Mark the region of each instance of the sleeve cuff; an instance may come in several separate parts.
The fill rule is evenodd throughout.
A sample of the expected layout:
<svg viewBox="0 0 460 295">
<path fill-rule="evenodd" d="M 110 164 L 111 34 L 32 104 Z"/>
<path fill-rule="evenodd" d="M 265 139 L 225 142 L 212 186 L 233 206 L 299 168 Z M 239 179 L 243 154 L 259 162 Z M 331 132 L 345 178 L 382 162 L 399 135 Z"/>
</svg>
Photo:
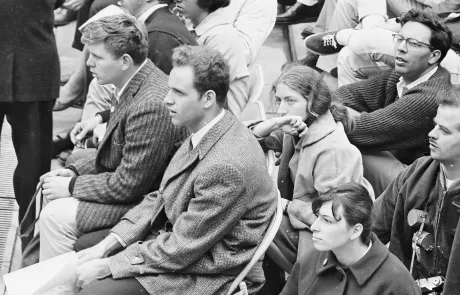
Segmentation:
<svg viewBox="0 0 460 295">
<path fill-rule="evenodd" d="M 110 117 L 110 110 L 106 110 L 104 111 L 103 111 L 96 113 L 96 117 L 98 114 L 102 119 L 102 123 L 105 123 L 109 121 Z"/>
<path fill-rule="evenodd" d="M 69 187 L 68 188 L 71 195 L 73 195 L 73 192 L 76 180 L 77 180 L 78 176 L 74 176 L 69 183 Z"/>
<path fill-rule="evenodd" d="M 70 165 L 71 166 L 67 166 L 66 169 L 68 169 L 72 171 L 77 175 L 75 176 L 80 176 L 79 172 L 77 170 L 74 166 Z"/>
<path fill-rule="evenodd" d="M 122 248 L 126 248 L 127 247 L 127 243 L 121 238 L 121 236 L 113 232 L 111 232 L 110 235 L 111 235 L 124 247 Z"/>
</svg>

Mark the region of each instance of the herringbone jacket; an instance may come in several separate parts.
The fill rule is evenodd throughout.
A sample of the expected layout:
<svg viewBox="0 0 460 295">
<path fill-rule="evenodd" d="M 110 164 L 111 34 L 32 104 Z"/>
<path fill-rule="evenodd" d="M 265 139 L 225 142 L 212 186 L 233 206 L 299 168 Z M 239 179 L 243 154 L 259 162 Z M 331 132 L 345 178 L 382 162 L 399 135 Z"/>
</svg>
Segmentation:
<svg viewBox="0 0 460 295">
<path fill-rule="evenodd" d="M 150 294 L 175 295 L 188 295 L 225 294 L 234 278 L 250 260 L 263 236 L 276 207 L 276 187 L 268 174 L 262 150 L 251 132 L 226 111 L 224 117 L 208 132 L 194 149 L 190 150 L 190 138 L 185 141 L 172 160 L 166 171 L 159 190 L 146 196 L 141 204 L 130 210 L 112 230 L 122 238 L 129 246 L 117 255 L 110 257 L 110 268 L 114 279 L 135 277 Z M 260 260 L 245 279 L 251 294 L 261 288 L 264 278 Z"/>
<path fill-rule="evenodd" d="M 174 153 L 189 133 L 183 128 L 177 128 L 171 122 L 169 112 L 162 101 L 169 90 L 167 83 L 167 76 L 149 60 L 131 80 L 123 92 L 118 102 L 114 98 L 112 103 L 114 110 L 110 118 L 105 135 L 96 153 L 73 163 L 68 167 L 78 173 L 71 196 L 81 201 L 78 207 L 77 216 L 77 228 L 84 233 L 114 226 L 128 210 L 141 201 L 144 195 L 158 189 L 163 173 Z"/>
</svg>

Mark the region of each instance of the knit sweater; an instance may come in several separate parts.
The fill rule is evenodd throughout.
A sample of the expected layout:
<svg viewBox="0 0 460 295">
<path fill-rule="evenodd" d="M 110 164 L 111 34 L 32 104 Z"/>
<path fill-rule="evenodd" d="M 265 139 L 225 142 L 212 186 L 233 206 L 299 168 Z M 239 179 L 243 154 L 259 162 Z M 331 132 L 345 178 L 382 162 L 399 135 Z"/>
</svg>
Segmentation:
<svg viewBox="0 0 460 295">
<path fill-rule="evenodd" d="M 77 216 L 77 228 L 83 233 L 114 226 L 128 210 L 140 202 L 145 194 L 158 189 L 163 174 L 174 153 L 189 133 L 183 128 L 178 128 L 173 125 L 170 119 L 168 110 L 162 101 L 169 89 L 167 85 L 167 76 L 148 61 L 131 80 L 122 94 L 119 101 L 113 100 L 114 110 L 110 117 L 104 138 L 95 154 L 72 163 L 67 167 L 77 172 L 78 176 L 73 187 L 72 196 L 81 201 L 78 207 Z"/>
<path fill-rule="evenodd" d="M 349 140 L 361 150 L 372 151 L 387 151 L 418 148 L 428 150 L 428 133 L 433 127 L 433 122 L 437 109 L 436 97 L 438 93 L 451 87 L 449 72 L 440 66 L 433 76 L 428 80 L 410 89 L 399 99 L 396 85 L 399 81 L 400 75 L 393 71 L 389 71 L 361 82 L 343 86 L 338 89 L 334 95 L 334 100 L 341 102 L 345 105 L 361 113 L 360 117 L 355 120 L 355 128 L 348 135 Z"/>
</svg>

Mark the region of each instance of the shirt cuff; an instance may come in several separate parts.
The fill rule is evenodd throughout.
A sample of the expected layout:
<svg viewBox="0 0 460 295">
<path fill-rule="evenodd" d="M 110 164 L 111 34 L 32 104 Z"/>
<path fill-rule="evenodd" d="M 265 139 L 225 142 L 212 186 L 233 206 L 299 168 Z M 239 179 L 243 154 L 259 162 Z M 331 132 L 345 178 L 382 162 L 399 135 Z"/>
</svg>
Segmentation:
<svg viewBox="0 0 460 295">
<path fill-rule="evenodd" d="M 124 247 L 122 248 L 126 248 L 127 247 L 127 243 L 117 234 L 113 232 L 111 232 L 110 235 L 111 235 Z"/>
<path fill-rule="evenodd" d="M 76 180 L 77 180 L 78 176 L 74 176 L 74 178 L 73 176 L 71 180 L 70 180 L 68 189 L 71 195 L 73 195 L 73 192 Z"/>
</svg>

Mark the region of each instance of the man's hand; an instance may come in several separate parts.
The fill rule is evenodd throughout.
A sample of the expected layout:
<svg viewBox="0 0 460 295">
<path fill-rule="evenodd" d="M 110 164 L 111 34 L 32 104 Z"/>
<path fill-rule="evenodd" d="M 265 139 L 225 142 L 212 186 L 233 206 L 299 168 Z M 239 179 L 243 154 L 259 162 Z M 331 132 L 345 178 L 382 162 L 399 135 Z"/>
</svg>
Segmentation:
<svg viewBox="0 0 460 295">
<path fill-rule="evenodd" d="M 86 0 L 66 0 L 64 4 L 62 6 L 67 9 L 74 11 L 76 11 L 80 10 L 83 5 L 88 1 Z"/>
<path fill-rule="evenodd" d="M 97 280 L 97 278 L 103 278 L 108 276 L 111 274 L 108 257 L 103 259 L 96 259 L 81 263 L 78 264 L 76 269 L 77 277 L 76 286 L 80 288 L 84 288 L 91 283 Z"/>
<path fill-rule="evenodd" d="M 40 182 L 44 182 L 46 178 L 59 176 L 64 177 L 72 177 L 77 176 L 74 171 L 73 171 L 69 169 L 56 169 L 45 174 L 40 177 Z"/>
<path fill-rule="evenodd" d="M 69 184 L 72 178 L 72 177 L 53 176 L 55 177 L 46 177 L 42 186 L 42 190 L 43 196 L 47 198 L 48 201 L 50 201 L 61 198 L 71 197 L 69 190 Z"/>
<path fill-rule="evenodd" d="M 94 117 L 76 124 L 70 133 L 70 136 L 71 140 L 74 144 L 81 143 L 84 139 L 89 137 L 92 133 L 95 127 L 100 124 L 102 123 L 102 118 L 99 116 L 94 116 Z"/>
<path fill-rule="evenodd" d="M 309 228 L 312 223 L 316 220 L 316 216 L 312 212 L 311 202 L 305 202 L 294 198 L 290 204 L 287 210 L 288 216 L 292 226 L 297 229 L 302 229 Z"/>
<path fill-rule="evenodd" d="M 116 250 L 122 247 L 116 238 L 110 233 L 106 238 L 94 246 L 81 251 L 77 253 L 79 259 L 77 264 L 82 264 L 89 261 L 97 259 L 105 258 L 106 257 L 115 250 Z"/>
<path fill-rule="evenodd" d="M 359 118 L 361 115 L 361 113 L 349 107 L 345 107 L 347 110 L 348 116 L 351 120 L 355 120 Z"/>
</svg>

